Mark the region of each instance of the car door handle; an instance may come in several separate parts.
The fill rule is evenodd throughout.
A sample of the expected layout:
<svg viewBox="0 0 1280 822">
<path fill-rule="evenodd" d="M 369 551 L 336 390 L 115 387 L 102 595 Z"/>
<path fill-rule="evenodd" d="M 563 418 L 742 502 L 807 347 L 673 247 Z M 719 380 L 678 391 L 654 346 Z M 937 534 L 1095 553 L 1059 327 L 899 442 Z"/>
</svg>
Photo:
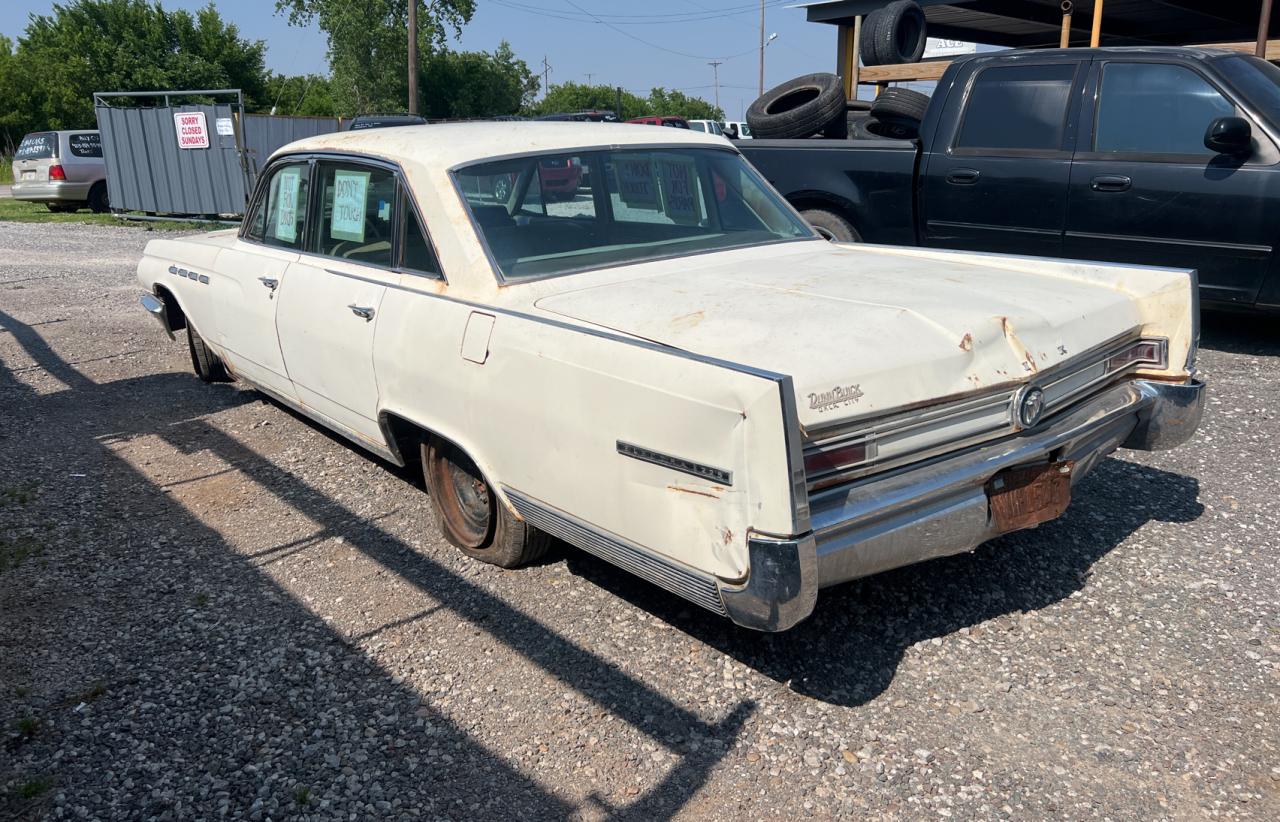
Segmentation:
<svg viewBox="0 0 1280 822">
<path fill-rule="evenodd" d="M 1130 189 L 1132 182 L 1130 177 L 1122 175 L 1104 175 L 1095 177 L 1091 181 L 1091 188 L 1096 191 L 1103 192 L 1122 192 Z"/>
<path fill-rule="evenodd" d="M 371 320 L 374 315 L 374 308 L 360 306 L 353 304 L 347 305 L 353 314 L 366 320 Z"/>
<path fill-rule="evenodd" d="M 980 177 L 980 171 L 974 169 L 963 168 L 953 170 L 947 174 L 945 179 L 949 183 L 959 185 L 970 185 L 976 183 Z"/>
<path fill-rule="evenodd" d="M 273 291 L 278 287 L 278 279 L 262 276 L 264 277 L 258 277 L 259 282 L 264 286 Z"/>
</svg>

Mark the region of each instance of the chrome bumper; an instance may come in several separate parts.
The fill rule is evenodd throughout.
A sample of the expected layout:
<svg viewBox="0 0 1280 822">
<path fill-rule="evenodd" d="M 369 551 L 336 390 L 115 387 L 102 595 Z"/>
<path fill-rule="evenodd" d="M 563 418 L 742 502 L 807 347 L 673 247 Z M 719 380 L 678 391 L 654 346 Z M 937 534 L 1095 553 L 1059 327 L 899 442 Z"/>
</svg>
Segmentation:
<svg viewBox="0 0 1280 822">
<path fill-rule="evenodd" d="M 740 625 L 766 631 L 785 630 L 807 617 L 815 605 L 818 589 L 921 561 L 968 551 L 999 535 L 991 520 L 985 486 L 995 473 L 1007 468 L 1055 460 L 1074 460 L 1073 485 L 1118 447 L 1142 450 L 1164 450 L 1189 440 L 1200 422 L 1205 400 L 1204 384 L 1196 380 L 1180 383 L 1135 380 L 1111 387 L 1038 428 L 992 444 L 817 493 L 810 498 L 813 532 L 793 539 L 754 537 L 750 543 L 751 574 L 744 585 L 719 584 L 721 597 L 729 616 Z"/>
</svg>

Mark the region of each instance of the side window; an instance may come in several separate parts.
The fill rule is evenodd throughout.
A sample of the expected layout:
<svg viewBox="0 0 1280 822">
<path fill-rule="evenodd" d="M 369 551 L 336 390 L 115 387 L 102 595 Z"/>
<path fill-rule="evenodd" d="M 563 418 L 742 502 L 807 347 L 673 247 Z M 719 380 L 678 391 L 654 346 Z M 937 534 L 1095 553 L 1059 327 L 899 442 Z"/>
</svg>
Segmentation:
<svg viewBox="0 0 1280 822">
<path fill-rule="evenodd" d="M 393 266 L 392 246 L 396 192 L 396 181 L 393 172 L 356 163 L 323 162 L 319 165 L 321 192 L 318 226 L 311 248 L 315 253 L 369 265 Z"/>
<path fill-rule="evenodd" d="M 954 147 L 972 149 L 1011 149 L 1053 151 L 1061 149 L 1071 88 L 1076 70 L 1076 63 L 1030 66 L 997 66 L 982 70 L 973 83 L 958 136 Z"/>
<path fill-rule="evenodd" d="M 306 221 L 310 175 L 309 165 L 304 163 L 286 165 L 274 171 L 268 185 L 266 200 L 260 205 L 247 233 L 251 237 L 270 245 L 297 250 L 302 248 L 303 231 Z M 262 225 L 257 225 L 258 214 L 263 215 Z M 254 235 L 255 230 L 260 230 L 260 234 Z"/>
<path fill-rule="evenodd" d="M 443 275 L 433 249 L 413 208 L 405 207 L 405 218 L 402 257 L 402 267 L 417 272 L 438 276 Z"/>
<path fill-rule="evenodd" d="M 1204 133 L 1214 118 L 1235 115 L 1235 107 L 1195 71 L 1178 65 L 1151 63 L 1107 63 L 1104 68 L 1095 129 L 1094 150 L 1100 152 L 1129 152 L 1208 156 L 1212 153 L 1203 144 Z"/>
<path fill-rule="evenodd" d="M 74 133 L 68 136 L 68 146 L 72 155 L 78 157 L 99 158 L 103 157 L 100 133 Z"/>
</svg>

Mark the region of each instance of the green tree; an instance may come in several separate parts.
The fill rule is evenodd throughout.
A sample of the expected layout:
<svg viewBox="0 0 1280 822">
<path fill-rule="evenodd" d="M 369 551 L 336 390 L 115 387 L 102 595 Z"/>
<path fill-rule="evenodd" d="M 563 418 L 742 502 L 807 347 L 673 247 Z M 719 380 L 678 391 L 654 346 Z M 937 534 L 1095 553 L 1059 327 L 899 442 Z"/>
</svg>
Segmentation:
<svg viewBox="0 0 1280 822">
<path fill-rule="evenodd" d="M 475 10 L 475 0 L 432 0 L 425 4 L 419 0 L 276 0 L 276 11 L 287 13 L 292 24 L 303 25 L 315 21 L 327 37 L 333 99 L 339 110 L 345 113 L 387 113 L 405 111 L 407 103 L 407 2 L 418 2 L 419 50 L 422 60 L 443 49 L 448 31 L 460 34 L 461 26 L 470 20 Z"/>
<path fill-rule="evenodd" d="M 551 85 L 543 99 L 527 107 L 525 112 L 531 116 L 599 109 L 613 110 L 617 109 L 618 93 L 616 88 L 603 85 L 590 85 L 571 82 Z M 622 116 L 628 118 L 646 115 L 651 111 L 647 100 L 624 90 L 621 93 L 622 112 L 617 112 Z"/>
<path fill-rule="evenodd" d="M 648 98 L 648 104 L 652 114 L 681 116 L 687 119 L 701 119 L 721 121 L 725 118 L 723 110 L 704 100 L 689 96 L 677 90 L 669 90 L 660 87 L 652 89 Z"/>
<path fill-rule="evenodd" d="M 261 108 L 283 116 L 304 116 L 327 117 L 338 116 L 339 112 L 332 97 L 331 83 L 329 77 L 313 74 L 292 76 L 270 73 L 266 82 L 264 103 Z"/>
<path fill-rule="evenodd" d="M 532 101 L 539 87 L 539 81 L 524 61 L 516 57 L 509 44 L 504 40 L 493 53 L 443 51 L 429 57 L 422 68 L 419 85 L 421 112 L 429 118 L 469 118 L 516 114 Z"/>
<path fill-rule="evenodd" d="M 245 92 L 247 106 L 259 105 L 264 95 L 264 43 L 242 39 L 236 27 L 222 20 L 212 3 L 193 14 L 182 10 L 171 12 L 144 0 L 75 0 L 65 5 L 54 5 L 52 15 L 33 15 L 15 51 L 0 70 L 17 79 L 25 88 L 24 110 L 29 118 L 28 128 L 84 128 L 94 125 L 92 94 L 97 91 L 239 88 Z"/>
</svg>

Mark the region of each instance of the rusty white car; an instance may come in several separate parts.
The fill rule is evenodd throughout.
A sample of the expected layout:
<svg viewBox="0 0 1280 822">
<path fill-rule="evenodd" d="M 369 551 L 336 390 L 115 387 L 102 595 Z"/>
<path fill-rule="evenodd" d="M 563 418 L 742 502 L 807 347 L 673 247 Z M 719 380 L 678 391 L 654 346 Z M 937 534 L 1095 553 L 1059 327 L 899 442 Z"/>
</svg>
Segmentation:
<svg viewBox="0 0 1280 822">
<path fill-rule="evenodd" d="M 593 553 L 741 625 L 768 631 L 787 629 L 813 612 L 819 589 L 902 565 L 969 550 L 1002 533 L 1037 525 L 1063 513 L 1074 485 L 1115 448 L 1166 449 L 1186 441 L 1199 423 L 1205 392 L 1194 372 L 1198 308 L 1193 271 L 825 242 L 722 138 L 683 130 L 535 122 L 431 125 L 323 135 L 285 146 L 265 166 L 241 229 L 149 243 L 139 268 L 143 304 L 170 334 L 185 329 L 194 369 L 205 380 L 238 379 L 397 465 L 420 460 L 444 537 L 474 558 L 510 568 L 540 555 L 552 536 Z M 543 187 L 544 170 L 570 164 L 589 170 L 588 183 L 567 201 Z"/>
</svg>

